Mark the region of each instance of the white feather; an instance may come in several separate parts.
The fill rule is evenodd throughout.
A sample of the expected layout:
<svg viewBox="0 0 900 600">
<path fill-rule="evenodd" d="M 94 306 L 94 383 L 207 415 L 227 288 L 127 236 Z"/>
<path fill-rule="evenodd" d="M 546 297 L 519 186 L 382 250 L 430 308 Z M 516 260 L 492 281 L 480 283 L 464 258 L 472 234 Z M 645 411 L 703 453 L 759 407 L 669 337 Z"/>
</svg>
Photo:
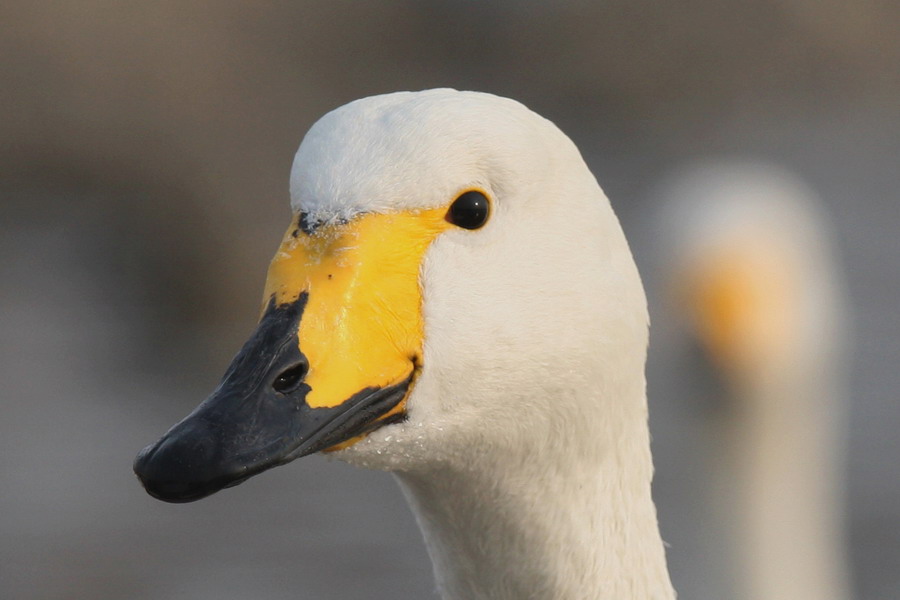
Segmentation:
<svg viewBox="0 0 900 600">
<path fill-rule="evenodd" d="M 420 523 L 444 599 L 673 599 L 650 489 L 652 474 L 644 374 L 648 320 L 644 292 L 626 240 L 609 203 L 572 142 L 551 123 L 514 101 L 480 93 L 433 90 L 365 98 L 333 111 L 313 126 L 298 151 L 291 177 L 292 207 L 322 221 L 348 218 L 354 214 L 441 206 L 471 187 L 484 189 L 495 202 L 491 219 L 481 231 L 446 231 L 429 248 L 421 272 L 425 325 L 423 368 L 408 402 L 409 421 L 385 427 L 337 456 L 357 465 L 394 471 Z"/>
</svg>

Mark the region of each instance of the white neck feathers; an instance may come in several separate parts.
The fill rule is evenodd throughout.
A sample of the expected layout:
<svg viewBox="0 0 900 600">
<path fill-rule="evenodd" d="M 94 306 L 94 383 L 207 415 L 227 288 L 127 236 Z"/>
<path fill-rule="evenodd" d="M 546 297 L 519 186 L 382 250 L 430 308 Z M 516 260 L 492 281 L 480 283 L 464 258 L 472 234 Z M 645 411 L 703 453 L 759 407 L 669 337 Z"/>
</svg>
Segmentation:
<svg viewBox="0 0 900 600">
<path fill-rule="evenodd" d="M 644 410 L 628 422 L 609 423 L 607 431 L 617 428 L 620 438 L 614 446 L 602 442 L 608 432 L 568 431 L 566 439 L 539 445 L 538 455 L 524 455 L 493 445 L 487 453 L 461 460 L 451 460 L 425 471 L 400 472 L 397 477 L 423 531 L 442 597 L 446 600 L 503 599 L 669 600 L 675 597 L 669 578 L 650 489 L 652 470 L 643 390 L 636 390 L 639 396 L 631 400 Z"/>
</svg>

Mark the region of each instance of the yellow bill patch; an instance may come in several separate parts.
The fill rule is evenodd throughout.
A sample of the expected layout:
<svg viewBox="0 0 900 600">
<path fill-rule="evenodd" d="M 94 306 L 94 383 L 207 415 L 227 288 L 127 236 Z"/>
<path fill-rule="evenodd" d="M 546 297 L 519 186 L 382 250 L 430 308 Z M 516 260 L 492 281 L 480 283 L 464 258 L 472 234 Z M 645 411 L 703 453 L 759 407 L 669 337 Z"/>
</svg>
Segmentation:
<svg viewBox="0 0 900 600">
<path fill-rule="evenodd" d="M 337 406 L 365 388 L 393 386 L 409 377 L 421 357 L 423 342 L 422 297 L 419 280 L 419 272 L 425 252 L 437 234 L 452 226 L 444 220 L 446 208 L 383 214 L 361 214 L 348 222 L 322 226 L 308 234 L 301 231 L 295 218 L 269 268 L 263 304 L 274 296 L 276 305 L 292 302 L 304 292 L 309 294 L 298 331 L 300 349 L 310 362 L 305 382 L 311 387 L 305 401 L 313 408 Z M 403 410 L 402 402 L 391 413 Z"/>
<path fill-rule="evenodd" d="M 748 245 L 707 255 L 701 263 L 693 265 L 688 271 L 682 294 L 693 316 L 700 338 L 710 351 L 712 358 L 724 368 L 742 370 L 750 369 L 761 360 L 778 358 L 787 348 L 786 343 L 796 316 L 795 285 L 790 268 L 775 249 Z"/>
</svg>

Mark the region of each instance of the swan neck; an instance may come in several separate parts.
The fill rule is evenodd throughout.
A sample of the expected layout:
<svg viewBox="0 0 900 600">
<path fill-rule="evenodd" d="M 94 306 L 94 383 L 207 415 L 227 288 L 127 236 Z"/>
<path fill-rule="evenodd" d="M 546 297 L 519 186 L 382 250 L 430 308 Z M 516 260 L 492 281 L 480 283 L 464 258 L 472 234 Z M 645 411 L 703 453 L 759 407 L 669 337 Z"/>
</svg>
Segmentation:
<svg viewBox="0 0 900 600">
<path fill-rule="evenodd" d="M 645 411 L 644 418 L 623 429 L 615 445 L 599 443 L 586 449 L 582 438 L 576 448 L 564 445 L 537 456 L 513 456 L 500 451 L 458 464 L 450 460 L 425 472 L 404 472 L 396 475 L 422 529 L 443 600 L 547 598 L 551 599 L 634 600 L 672 600 L 676 597 L 671 586 L 650 489 L 652 471 Z"/>
<path fill-rule="evenodd" d="M 727 503 L 734 511 L 728 520 L 740 567 L 736 574 L 739 599 L 766 598 L 777 600 L 803 596 L 830 599 L 850 598 L 851 592 L 843 549 L 843 501 L 840 484 L 842 471 L 842 416 L 836 390 L 840 388 L 833 375 L 818 364 L 782 373 L 761 373 L 753 385 L 735 391 L 739 397 L 727 422 L 726 446 L 719 464 L 720 478 L 728 481 L 729 498 Z M 804 551 L 797 552 L 797 540 L 804 540 Z"/>
</svg>

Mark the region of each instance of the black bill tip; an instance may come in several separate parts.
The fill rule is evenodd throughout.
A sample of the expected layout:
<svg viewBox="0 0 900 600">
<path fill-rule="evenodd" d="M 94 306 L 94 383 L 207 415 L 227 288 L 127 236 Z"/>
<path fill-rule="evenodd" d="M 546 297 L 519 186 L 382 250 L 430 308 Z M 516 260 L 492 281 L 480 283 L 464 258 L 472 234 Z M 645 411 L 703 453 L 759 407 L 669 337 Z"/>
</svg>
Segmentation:
<svg viewBox="0 0 900 600">
<path fill-rule="evenodd" d="M 358 436 L 365 435 L 383 426 L 401 422 L 405 419 L 405 411 L 384 417 L 404 399 L 412 380 L 411 375 L 401 383 L 384 388 L 367 388 L 335 408 L 311 408 L 304 405 L 289 416 L 280 414 L 267 425 L 260 427 L 260 415 L 254 420 L 240 419 L 240 411 L 214 412 L 215 403 L 209 403 L 174 427 L 155 443 L 143 449 L 134 461 L 134 471 L 148 493 L 157 499 L 173 503 L 185 503 L 201 499 L 227 487 L 235 486 L 256 474 L 306 455 L 325 450 Z"/>
<path fill-rule="evenodd" d="M 187 428 L 181 427 L 174 429 L 157 442 L 144 448 L 135 459 L 133 469 L 147 492 L 155 498 L 171 503 L 185 503 L 201 499 L 229 485 L 234 485 L 250 476 L 248 465 L 236 463 L 229 465 L 222 455 L 211 432 L 199 430 L 195 423 L 189 423 Z"/>
</svg>

